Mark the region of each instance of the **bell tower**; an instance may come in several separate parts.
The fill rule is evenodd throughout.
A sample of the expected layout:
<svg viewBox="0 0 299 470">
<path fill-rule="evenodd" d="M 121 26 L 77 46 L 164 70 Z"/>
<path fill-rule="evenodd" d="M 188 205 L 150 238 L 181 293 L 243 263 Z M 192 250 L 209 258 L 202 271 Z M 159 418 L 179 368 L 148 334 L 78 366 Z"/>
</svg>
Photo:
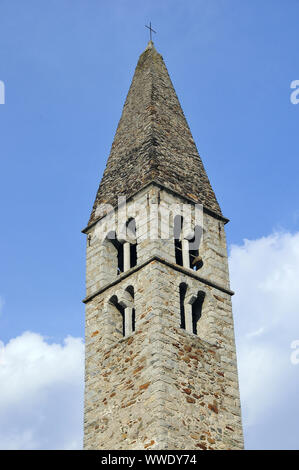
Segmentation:
<svg viewBox="0 0 299 470">
<path fill-rule="evenodd" d="M 85 428 L 84 445 L 87 449 L 243 449 L 243 439 L 231 299 L 224 225 L 229 221 L 223 216 L 199 155 L 162 57 L 150 41 L 138 62 L 88 224 L 83 231 L 87 235 L 86 314 Z"/>
</svg>

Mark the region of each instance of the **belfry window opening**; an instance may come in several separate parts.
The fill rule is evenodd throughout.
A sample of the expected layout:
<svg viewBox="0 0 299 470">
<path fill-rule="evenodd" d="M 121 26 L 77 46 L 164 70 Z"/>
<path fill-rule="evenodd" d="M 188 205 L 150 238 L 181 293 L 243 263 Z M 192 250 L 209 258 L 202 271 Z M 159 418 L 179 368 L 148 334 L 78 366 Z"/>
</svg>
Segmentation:
<svg viewBox="0 0 299 470">
<path fill-rule="evenodd" d="M 126 239 L 123 244 L 123 254 L 124 272 L 133 267 L 137 265 L 137 255 L 136 232 L 136 226 L 135 219 L 129 219 L 126 224 Z"/>
<path fill-rule="evenodd" d="M 202 258 L 199 254 L 199 248 L 201 241 L 202 235 L 202 231 L 201 227 L 197 226 L 195 226 L 194 231 L 194 235 L 193 237 L 188 239 L 189 245 L 189 267 L 195 271 L 197 271 L 203 266 L 203 262 Z"/>
<path fill-rule="evenodd" d="M 114 265 L 117 264 L 117 276 L 124 272 L 133 267 L 137 265 L 137 254 L 136 231 L 136 226 L 135 219 L 129 219 L 126 225 L 128 240 L 123 241 L 118 239 L 115 231 L 109 233 L 107 238 L 111 243 L 115 249 L 114 254 L 117 258 Z"/>
<path fill-rule="evenodd" d="M 115 295 L 111 297 L 110 302 L 115 308 L 119 315 L 118 314 L 115 320 L 116 320 L 116 334 L 121 337 L 121 336 L 125 337 L 125 309 L 118 301 L 118 299 L 116 295 Z"/>
<path fill-rule="evenodd" d="M 107 239 L 111 242 L 115 249 L 117 258 L 117 275 L 121 274 L 124 270 L 124 253 L 123 244 L 117 239 L 116 232 L 114 231 L 109 233 Z"/>
<path fill-rule="evenodd" d="M 198 271 L 203 265 L 203 261 L 201 256 L 199 254 L 199 247 L 201 242 L 202 234 L 202 230 L 200 226 L 195 226 L 193 234 L 188 237 L 183 237 L 183 218 L 180 214 L 174 217 L 174 231 L 175 257 L 175 261 L 178 265 L 193 269 L 194 271 Z"/>
<path fill-rule="evenodd" d="M 200 320 L 202 315 L 202 310 L 205 297 L 205 293 L 202 291 L 198 291 L 197 295 L 192 297 L 192 299 L 188 303 L 186 300 L 186 294 L 188 287 L 186 283 L 182 282 L 179 286 L 180 306 L 180 328 L 184 329 L 188 332 L 193 334 L 198 335 L 199 327 Z"/>
<path fill-rule="evenodd" d="M 131 334 L 135 331 L 136 317 L 135 313 L 134 296 L 134 286 L 130 286 L 126 288 L 124 295 L 118 296 L 119 295 L 114 295 L 110 298 L 109 302 L 112 307 L 110 311 L 112 322 L 114 326 L 114 336 L 119 339 L 127 336 Z"/>
</svg>

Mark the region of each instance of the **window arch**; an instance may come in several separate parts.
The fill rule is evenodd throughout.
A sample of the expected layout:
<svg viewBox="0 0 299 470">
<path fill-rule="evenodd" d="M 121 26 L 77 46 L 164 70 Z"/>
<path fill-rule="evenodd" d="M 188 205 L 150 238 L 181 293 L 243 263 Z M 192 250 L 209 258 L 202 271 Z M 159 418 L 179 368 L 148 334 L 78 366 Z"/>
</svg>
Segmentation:
<svg viewBox="0 0 299 470">
<path fill-rule="evenodd" d="M 109 231 L 103 244 L 102 259 L 102 264 L 103 274 L 106 272 L 108 278 L 115 275 L 119 275 L 125 271 L 137 265 L 137 253 L 136 230 L 136 224 L 135 219 L 131 218 L 126 222 L 126 229 L 127 239 L 123 240 L 119 239 L 115 231 Z"/>
<path fill-rule="evenodd" d="M 104 286 L 108 283 L 113 282 L 118 275 L 123 272 L 123 248 L 121 242 L 117 238 L 115 231 L 111 231 L 107 233 L 105 238 L 101 244 L 99 252 L 99 278 L 100 286 Z"/>
<path fill-rule="evenodd" d="M 124 271 L 124 254 L 123 245 L 118 239 L 115 231 L 112 231 L 108 233 L 106 238 L 113 246 L 114 247 L 117 260 L 117 264 L 116 262 L 117 267 L 116 271 L 117 275 L 118 275 Z"/>
<path fill-rule="evenodd" d="M 117 291 L 117 293 L 110 298 L 108 302 L 108 321 L 111 338 L 113 338 L 118 341 L 122 338 L 130 335 L 135 331 L 136 319 L 135 313 L 134 296 L 134 286 L 128 286 L 125 290 Z"/>
<path fill-rule="evenodd" d="M 187 283 L 182 282 L 179 286 L 180 304 L 180 327 L 190 333 L 197 335 L 201 330 L 199 326 L 202 322 L 201 320 L 204 301 L 206 295 L 204 291 L 198 291 L 196 295 L 190 294 Z M 206 325 L 204 325 L 204 330 L 206 330 Z M 206 320 L 203 322 L 206 323 Z"/>
</svg>

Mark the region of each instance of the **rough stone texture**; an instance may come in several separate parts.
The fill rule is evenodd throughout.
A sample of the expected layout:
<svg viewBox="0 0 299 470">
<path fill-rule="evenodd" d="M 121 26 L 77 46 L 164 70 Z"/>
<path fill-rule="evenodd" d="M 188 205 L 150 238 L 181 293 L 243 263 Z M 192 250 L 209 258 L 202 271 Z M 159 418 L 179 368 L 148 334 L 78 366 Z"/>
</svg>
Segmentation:
<svg viewBox="0 0 299 470">
<path fill-rule="evenodd" d="M 114 248 L 104 240 L 107 233 L 119 225 L 119 232 L 129 217 L 134 217 L 137 225 L 137 244 L 138 264 L 145 263 L 151 256 L 158 256 L 175 264 L 175 252 L 173 239 L 169 237 L 162 239 L 151 239 L 149 235 L 161 235 L 161 227 L 158 225 L 156 207 L 169 209 L 170 214 L 169 227 L 169 235 L 173 234 L 173 218 L 174 214 L 170 209 L 177 205 L 189 204 L 182 196 L 176 195 L 166 188 L 162 189 L 153 183 L 131 198 L 126 205 L 126 213 L 122 213 L 120 218 L 117 211 L 111 225 L 105 221 L 108 217 L 103 218 L 90 228 L 88 232 L 90 238 L 87 244 L 87 258 L 86 295 L 90 296 L 117 278 L 117 267 L 115 257 L 113 257 Z M 200 271 L 200 275 L 210 281 L 229 289 L 229 280 L 225 232 L 224 227 L 224 222 L 204 212 L 202 224 L 204 232 L 200 250 L 204 263 L 203 267 Z M 194 210 L 191 211 L 192 221 L 194 226 Z"/>
<path fill-rule="evenodd" d="M 100 214 L 96 211 L 100 204 L 106 203 L 115 206 L 117 202 L 117 196 L 124 195 L 128 198 L 147 184 L 152 181 L 158 182 L 182 195 L 202 204 L 207 208 L 221 215 L 221 211 L 199 155 L 188 125 L 173 86 L 162 57 L 151 42 L 139 59 L 131 85 L 118 126 L 107 164 L 95 201 L 89 224 L 95 221 Z"/>
<path fill-rule="evenodd" d="M 137 266 L 119 275 L 111 268 L 106 279 L 103 269 L 106 265 L 107 253 L 105 243 L 99 236 L 100 232 L 95 224 L 89 231 L 91 238 L 87 245 L 86 351 L 85 422 L 85 449 L 239 449 L 243 447 L 243 442 L 233 324 L 229 287 L 224 223 L 204 212 L 204 235 L 201 251 L 204 261 L 203 268 L 197 272 L 176 266 L 173 240 L 150 240 L 144 236 L 144 227 L 148 225 L 149 210 L 144 209 L 159 202 L 159 207 L 171 207 L 174 202 L 181 203 L 185 201 L 166 190 L 161 191 L 154 183 L 130 200 L 125 217 L 136 215 L 138 252 Z M 188 286 L 186 297 L 191 298 L 200 290 L 206 293 L 201 320 L 198 325 L 198 336 L 191 334 L 180 328 L 180 308 L 179 285 L 184 281 Z M 119 331 L 121 319 L 117 317 L 109 301 L 114 294 L 126 304 L 125 292 L 129 286 L 133 286 L 135 291 L 136 331 L 128 337 L 122 338 L 114 332 Z M 152 259 L 153 255 L 168 263 Z M 133 214 L 133 207 L 137 207 L 137 213 Z"/>
<path fill-rule="evenodd" d="M 197 151 L 162 58 L 150 44 L 139 60 L 95 203 L 87 230 L 86 328 L 84 447 L 90 449 L 243 449 L 243 440 L 233 322 L 224 223 L 221 212 Z M 204 211 L 202 215 L 203 237 L 199 250 L 204 264 L 199 271 L 176 264 L 175 245 L 172 236 L 176 211 L 173 205 L 190 204 L 190 200 L 203 203 Z M 117 271 L 117 249 L 105 235 L 115 229 L 119 243 L 130 242 L 123 228 L 132 216 L 136 220 L 137 265 L 120 274 Z M 196 335 L 181 328 L 180 283 L 187 284 L 184 306 L 189 311 L 199 292 L 205 296 Z M 121 208 L 114 214 L 102 217 L 96 210 L 101 202 L 116 206 L 117 198 L 121 194 L 130 199 L 125 209 Z M 127 336 L 122 336 L 122 314 L 117 305 L 131 314 L 135 309 L 136 325 L 135 331 Z M 189 227 L 194 228 L 197 223 L 193 210 Z M 169 236 L 164 235 L 169 225 Z"/>
</svg>

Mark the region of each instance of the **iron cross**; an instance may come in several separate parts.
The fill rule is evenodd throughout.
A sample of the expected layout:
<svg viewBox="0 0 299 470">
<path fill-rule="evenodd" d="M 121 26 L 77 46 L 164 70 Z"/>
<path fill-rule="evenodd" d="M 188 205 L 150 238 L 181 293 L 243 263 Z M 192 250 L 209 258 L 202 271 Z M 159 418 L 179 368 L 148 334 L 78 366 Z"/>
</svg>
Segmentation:
<svg viewBox="0 0 299 470">
<path fill-rule="evenodd" d="M 152 29 L 151 25 L 151 21 L 149 26 L 145 25 L 145 27 L 147 27 L 150 31 L 150 41 L 152 41 L 152 32 L 156 33 L 156 31 Z"/>
</svg>

